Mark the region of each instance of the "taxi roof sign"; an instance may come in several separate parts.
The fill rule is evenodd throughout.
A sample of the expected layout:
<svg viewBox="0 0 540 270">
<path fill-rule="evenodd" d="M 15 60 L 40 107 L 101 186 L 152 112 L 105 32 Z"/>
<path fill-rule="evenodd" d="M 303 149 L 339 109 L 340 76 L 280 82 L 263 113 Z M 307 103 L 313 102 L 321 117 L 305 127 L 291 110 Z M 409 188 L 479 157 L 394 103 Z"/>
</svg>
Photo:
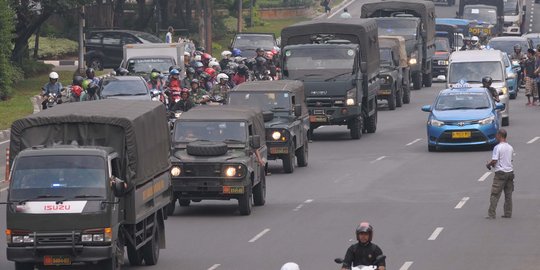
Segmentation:
<svg viewBox="0 0 540 270">
<path fill-rule="evenodd" d="M 458 89 L 465 88 L 471 88 L 472 86 L 466 82 L 466 81 L 462 79 L 463 80 L 461 80 L 457 83 L 453 85 L 452 84 L 452 89 L 455 89 L 460 88 Z"/>
</svg>

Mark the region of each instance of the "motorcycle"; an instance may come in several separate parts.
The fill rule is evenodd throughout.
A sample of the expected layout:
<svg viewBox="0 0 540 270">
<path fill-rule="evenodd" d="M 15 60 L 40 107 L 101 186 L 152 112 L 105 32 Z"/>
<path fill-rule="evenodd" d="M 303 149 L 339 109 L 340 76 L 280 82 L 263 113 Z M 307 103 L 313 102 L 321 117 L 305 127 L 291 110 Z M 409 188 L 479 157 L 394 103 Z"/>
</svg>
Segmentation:
<svg viewBox="0 0 540 270">
<path fill-rule="evenodd" d="M 353 270 L 377 270 L 378 268 L 378 263 L 387 258 L 386 257 L 385 255 L 380 255 L 376 257 L 376 258 L 373 265 L 364 265 L 354 266 L 350 269 Z M 343 259 L 339 258 L 337 258 L 333 261 L 338 264 L 343 264 Z"/>
<path fill-rule="evenodd" d="M 166 106 L 168 106 L 169 102 L 164 93 L 161 91 L 157 89 L 152 89 L 151 91 L 150 89 L 151 96 L 151 100 L 154 101 L 159 101 L 165 105 Z"/>
<path fill-rule="evenodd" d="M 46 109 L 51 108 L 57 105 L 58 103 L 58 97 L 56 93 L 50 93 L 45 96 L 46 102 Z"/>
</svg>

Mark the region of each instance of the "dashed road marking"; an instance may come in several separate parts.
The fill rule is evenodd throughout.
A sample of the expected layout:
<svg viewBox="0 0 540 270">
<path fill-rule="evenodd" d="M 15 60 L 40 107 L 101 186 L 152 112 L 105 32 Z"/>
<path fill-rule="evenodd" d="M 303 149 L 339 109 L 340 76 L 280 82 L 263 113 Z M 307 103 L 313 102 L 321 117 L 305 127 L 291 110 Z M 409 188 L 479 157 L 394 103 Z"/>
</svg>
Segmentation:
<svg viewBox="0 0 540 270">
<path fill-rule="evenodd" d="M 432 241 L 437 239 L 437 238 L 443 230 L 445 228 L 443 227 L 437 227 L 428 239 Z"/>
<path fill-rule="evenodd" d="M 466 203 L 470 198 L 471 197 L 464 197 L 455 207 L 455 209 L 461 209 Z"/>
<path fill-rule="evenodd" d="M 210 270 L 214 270 L 218 268 L 218 267 L 222 265 L 219 264 L 215 264 L 209 268 L 207 269 Z"/>
<path fill-rule="evenodd" d="M 298 205 L 295 209 L 294 207 L 293 211 L 299 211 L 304 205 L 305 204 L 302 204 Z"/>
<path fill-rule="evenodd" d="M 483 174 L 478 180 L 479 182 L 483 182 L 484 181 L 490 176 L 491 172 L 487 172 Z"/>
<path fill-rule="evenodd" d="M 308 204 L 314 201 L 312 200 L 314 199 L 307 199 L 304 203 Z"/>
<path fill-rule="evenodd" d="M 538 137 L 535 137 L 527 142 L 527 144 L 531 144 L 535 142 L 539 139 L 540 139 L 540 137 L 536 136 Z"/>
<path fill-rule="evenodd" d="M 378 158 L 370 162 L 370 163 L 374 163 L 383 159 L 387 157 L 386 156 L 382 156 Z"/>
<path fill-rule="evenodd" d="M 0 145 L 4 144 L 10 141 L 8 140 L 0 142 Z"/>
<path fill-rule="evenodd" d="M 421 141 L 421 138 L 417 138 L 419 139 L 416 139 L 412 141 L 405 145 L 408 146 L 409 146 L 418 142 Z"/>
<path fill-rule="evenodd" d="M 409 268 L 413 263 L 413 261 L 406 261 L 400 268 L 399 270 L 408 270 Z"/>
<path fill-rule="evenodd" d="M 256 241 L 262 237 L 263 236 L 271 230 L 268 228 L 265 229 L 261 232 L 248 241 L 250 243 L 252 243 Z"/>
</svg>

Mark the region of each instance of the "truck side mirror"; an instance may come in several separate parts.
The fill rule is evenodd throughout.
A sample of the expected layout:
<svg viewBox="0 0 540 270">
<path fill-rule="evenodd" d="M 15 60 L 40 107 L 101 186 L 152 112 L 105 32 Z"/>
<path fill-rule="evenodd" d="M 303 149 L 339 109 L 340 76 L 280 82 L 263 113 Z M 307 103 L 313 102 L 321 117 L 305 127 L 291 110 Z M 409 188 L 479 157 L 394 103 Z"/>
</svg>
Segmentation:
<svg viewBox="0 0 540 270">
<path fill-rule="evenodd" d="M 296 117 L 300 117 L 302 114 L 302 108 L 301 104 L 296 104 L 294 107 L 294 114 Z"/>
<path fill-rule="evenodd" d="M 127 183 L 124 181 L 120 179 L 113 176 L 112 175 L 110 183 L 111 181 L 111 184 L 113 193 L 116 197 L 120 197 L 124 196 L 127 190 Z"/>
<path fill-rule="evenodd" d="M 261 146 L 260 139 L 260 135 L 253 135 L 249 137 L 250 141 L 250 145 L 252 148 L 259 149 Z"/>
</svg>

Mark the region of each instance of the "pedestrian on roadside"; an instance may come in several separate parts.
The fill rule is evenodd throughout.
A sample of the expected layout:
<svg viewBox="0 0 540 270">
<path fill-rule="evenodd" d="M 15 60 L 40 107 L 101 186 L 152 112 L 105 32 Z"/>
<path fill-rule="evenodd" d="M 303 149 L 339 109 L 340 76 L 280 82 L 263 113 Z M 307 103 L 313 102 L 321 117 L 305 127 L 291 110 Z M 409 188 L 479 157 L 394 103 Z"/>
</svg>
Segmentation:
<svg viewBox="0 0 540 270">
<path fill-rule="evenodd" d="M 540 90 L 540 44 L 538 44 L 536 49 L 535 56 L 535 73 L 536 77 L 535 82 L 536 80 L 536 85 L 537 93 L 539 88 Z M 539 95 L 539 106 L 540 104 L 540 93 Z"/>
<path fill-rule="evenodd" d="M 172 43 L 173 38 L 174 28 L 171 26 L 169 26 L 168 29 L 168 31 L 165 38 L 165 43 Z"/>
<path fill-rule="evenodd" d="M 348 12 L 348 8 L 344 8 L 343 12 L 340 16 L 340 18 L 347 19 L 353 18 L 352 17 L 352 15 Z"/>
<path fill-rule="evenodd" d="M 514 190 L 514 176 L 513 163 L 512 165 L 514 151 L 512 146 L 507 143 L 507 130 L 500 128 L 496 135 L 498 143 L 493 150 L 491 161 L 489 161 L 486 165 L 489 171 L 493 167 L 495 172 L 491 192 L 490 203 L 487 219 L 495 219 L 497 205 L 502 192 L 504 191 L 505 198 L 504 207 L 504 215 L 500 216 L 503 218 L 511 218 L 512 214 L 512 193 Z"/>
<path fill-rule="evenodd" d="M 535 66 L 536 62 L 534 57 L 535 53 L 533 49 L 528 49 L 527 54 L 527 58 L 524 62 L 524 71 L 526 95 L 528 100 L 526 104 L 527 106 L 536 105 L 536 99 L 538 96 L 536 84 L 536 76 L 535 72 L 536 68 Z M 532 103 L 530 102 L 532 98 Z"/>
<path fill-rule="evenodd" d="M 324 8 L 325 10 L 325 14 L 326 12 L 327 16 L 329 16 L 331 11 L 330 4 L 330 0 L 322 0 L 321 4 Z"/>
</svg>

